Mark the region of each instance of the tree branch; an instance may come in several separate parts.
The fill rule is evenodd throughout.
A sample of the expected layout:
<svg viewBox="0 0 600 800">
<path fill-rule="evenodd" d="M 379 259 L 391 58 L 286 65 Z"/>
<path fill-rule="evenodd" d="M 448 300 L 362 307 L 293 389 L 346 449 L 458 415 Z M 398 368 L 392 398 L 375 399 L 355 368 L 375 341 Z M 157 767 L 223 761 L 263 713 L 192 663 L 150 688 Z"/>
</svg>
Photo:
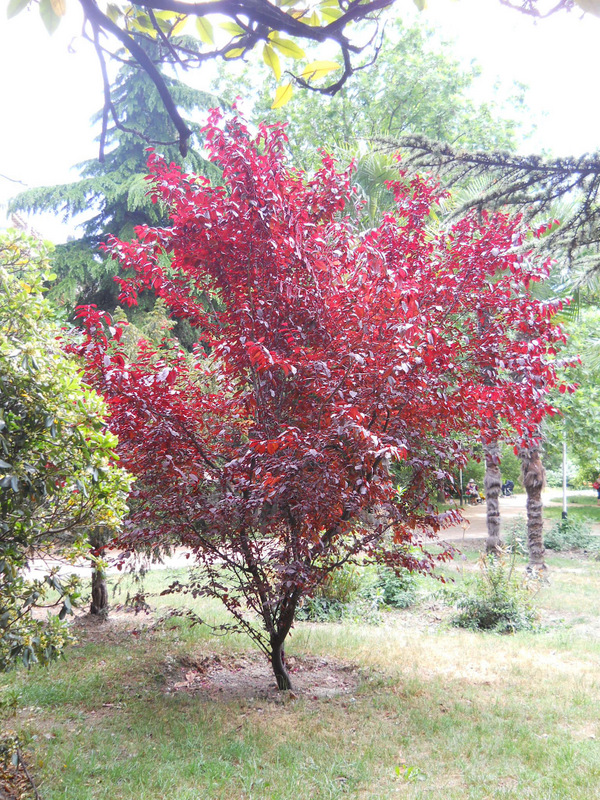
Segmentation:
<svg viewBox="0 0 600 800">
<path fill-rule="evenodd" d="M 485 178 L 486 186 L 462 201 L 451 216 L 458 216 L 470 208 L 481 210 L 508 207 L 522 213 L 527 221 L 541 215 L 557 216 L 556 201 L 563 201 L 571 205 L 561 225 L 544 240 L 544 246 L 562 255 L 566 254 L 568 263 L 572 264 L 576 256 L 589 260 L 588 268 L 600 270 L 600 254 L 590 254 L 590 248 L 597 249 L 600 243 L 600 152 L 574 157 L 546 159 L 538 155 L 521 156 L 501 151 L 463 151 L 450 145 L 431 141 L 422 136 L 404 136 L 397 140 L 379 138 L 375 140 L 383 152 L 402 152 L 402 165 L 415 172 L 435 172 L 446 186 L 467 186 L 474 178 Z"/>
<path fill-rule="evenodd" d="M 139 63 L 154 83 L 164 105 L 179 134 L 179 146 L 182 156 L 187 155 L 187 142 L 192 133 L 180 115 L 162 76 L 146 53 L 129 34 L 122 30 L 99 9 L 93 0 L 79 0 L 86 16 L 92 25 L 111 33 L 117 38 Z"/>
</svg>

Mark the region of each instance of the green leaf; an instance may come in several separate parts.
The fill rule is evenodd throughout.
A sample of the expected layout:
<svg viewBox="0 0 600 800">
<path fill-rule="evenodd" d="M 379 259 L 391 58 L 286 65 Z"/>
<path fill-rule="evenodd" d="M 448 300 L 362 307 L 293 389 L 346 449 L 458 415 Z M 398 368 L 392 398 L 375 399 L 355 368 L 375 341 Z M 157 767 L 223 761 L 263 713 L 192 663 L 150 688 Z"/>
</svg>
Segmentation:
<svg viewBox="0 0 600 800">
<path fill-rule="evenodd" d="M 170 32 L 172 36 L 178 35 L 182 32 L 186 25 L 188 20 L 188 16 L 184 15 L 179 15 L 179 16 L 171 27 Z"/>
<path fill-rule="evenodd" d="M 266 43 L 263 49 L 263 59 L 266 65 L 271 68 L 278 82 L 281 78 L 281 66 L 279 58 L 277 54 L 269 43 Z"/>
<path fill-rule="evenodd" d="M 340 65 L 335 62 L 322 60 L 318 61 L 312 62 L 305 67 L 301 73 L 300 77 L 308 81 L 318 79 L 325 76 L 331 72 L 340 68 Z"/>
<path fill-rule="evenodd" d="M 29 5 L 30 0 L 10 0 L 7 9 L 7 17 L 9 19 L 18 14 L 25 8 Z"/>
<path fill-rule="evenodd" d="M 47 30 L 50 34 L 54 33 L 60 23 L 61 17 L 56 15 L 52 6 L 51 0 L 40 0 L 39 9 L 42 20 Z"/>
<path fill-rule="evenodd" d="M 207 44 L 214 44 L 214 33 L 212 24 L 206 17 L 197 17 L 196 22 L 196 27 L 201 41 Z"/>
<path fill-rule="evenodd" d="M 108 3 L 106 11 L 107 16 L 112 20 L 110 21 L 116 22 L 121 16 L 122 12 L 119 6 L 113 3 Z"/>
<path fill-rule="evenodd" d="M 51 0 L 52 9 L 57 16 L 64 16 L 66 12 L 66 0 Z"/>
<path fill-rule="evenodd" d="M 137 12 L 129 17 L 129 23 L 131 27 L 154 38 L 157 36 L 157 32 L 149 16 L 143 12 Z"/>
<path fill-rule="evenodd" d="M 244 29 L 235 23 L 231 22 L 225 22 L 220 25 L 221 28 L 231 34 L 232 36 L 237 37 L 244 35 L 246 32 Z"/>
<path fill-rule="evenodd" d="M 11 468 L 12 466 L 12 465 L 2 459 L 0 459 L 0 468 Z"/>
<path fill-rule="evenodd" d="M 305 51 L 296 44 L 292 40 L 276 38 L 271 38 L 271 44 L 286 56 L 296 59 L 300 59 L 305 57 Z"/>
<path fill-rule="evenodd" d="M 222 56 L 226 59 L 232 59 L 239 58 L 245 52 L 245 48 L 233 48 L 229 50 Z"/>
<path fill-rule="evenodd" d="M 293 88 L 291 83 L 287 83 L 277 88 L 275 96 L 274 101 L 271 107 L 273 109 L 281 107 L 287 104 L 290 100 L 292 96 L 293 92 Z"/>
<path fill-rule="evenodd" d="M 329 22 L 333 22 L 340 18 L 343 14 L 342 10 L 338 7 L 339 8 L 325 8 L 321 9 L 321 16 Z"/>
<path fill-rule="evenodd" d="M 424 11 L 427 6 L 427 0 L 414 0 L 414 2 L 419 11 Z"/>
</svg>

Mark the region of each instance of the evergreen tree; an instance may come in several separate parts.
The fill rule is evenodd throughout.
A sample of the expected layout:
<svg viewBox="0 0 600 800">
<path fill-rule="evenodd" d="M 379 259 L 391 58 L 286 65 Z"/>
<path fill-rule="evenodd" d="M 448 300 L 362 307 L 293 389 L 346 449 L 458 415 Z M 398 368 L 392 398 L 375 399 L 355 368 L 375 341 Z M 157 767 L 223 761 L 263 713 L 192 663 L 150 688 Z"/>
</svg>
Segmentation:
<svg viewBox="0 0 600 800">
<path fill-rule="evenodd" d="M 113 97 L 115 117 L 122 121 L 108 128 L 103 162 L 93 159 L 78 165 L 81 179 L 72 183 L 31 189 L 13 198 L 9 211 L 31 213 L 45 211 L 55 211 L 67 220 L 79 214 L 89 214 L 80 227 L 83 235 L 56 247 L 52 265 L 59 279 L 49 294 L 51 299 L 71 310 L 74 305 L 94 303 L 111 312 L 117 304 L 118 286 L 114 281 L 115 267 L 102 253 L 100 246 L 110 234 L 126 239 L 132 238 L 136 225 L 163 223 L 162 207 L 152 204 L 146 195 L 148 187 L 146 182 L 148 147 L 154 147 L 169 161 L 175 162 L 187 171 L 203 174 L 212 169 L 212 178 L 216 170 L 201 156 L 198 111 L 217 105 L 219 101 L 212 95 L 194 90 L 177 80 L 162 75 L 180 110 L 189 116 L 187 123 L 194 131 L 194 137 L 185 159 L 179 154 L 176 129 L 165 112 L 157 90 L 147 74 L 134 62 L 127 62 L 120 70 L 114 85 Z M 99 111 L 93 122 L 98 122 L 103 114 Z"/>
</svg>

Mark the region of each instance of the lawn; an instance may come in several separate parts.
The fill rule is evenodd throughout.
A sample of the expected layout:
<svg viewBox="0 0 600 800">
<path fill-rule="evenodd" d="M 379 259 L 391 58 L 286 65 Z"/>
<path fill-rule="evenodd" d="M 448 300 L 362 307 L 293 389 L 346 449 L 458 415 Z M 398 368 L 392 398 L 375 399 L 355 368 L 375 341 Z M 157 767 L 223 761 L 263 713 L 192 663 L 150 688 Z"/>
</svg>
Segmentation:
<svg viewBox="0 0 600 800">
<path fill-rule="evenodd" d="M 593 523 L 600 523 L 600 506 L 597 501 L 596 493 L 588 492 L 569 492 L 567 499 L 567 510 L 570 517 Z M 561 518 L 562 512 L 562 497 L 555 495 L 545 502 L 544 514 L 549 519 L 557 519 Z"/>
<path fill-rule="evenodd" d="M 297 624 L 287 652 L 298 688 L 293 697 L 277 694 L 262 659 L 241 636 L 213 637 L 207 628 L 176 619 L 150 624 L 153 619 L 120 612 L 104 624 L 78 619 L 78 643 L 69 650 L 66 660 L 43 670 L 20 671 L 1 677 L 3 705 L 17 702 L 16 716 L 4 721 L 26 741 L 25 750 L 43 800 L 159 800 L 306 800 L 416 798 L 575 800 L 597 797 L 600 774 L 600 724 L 597 717 L 600 682 L 600 565 L 589 558 L 550 556 L 551 582 L 537 594 L 543 625 L 541 632 L 501 636 L 452 629 L 436 583 L 425 579 L 420 583 L 420 602 L 409 610 L 384 613 L 381 624 Z M 459 584 L 473 575 L 473 557 L 446 570 Z M 177 575 L 167 570 L 150 575 L 150 588 L 155 591 Z M 195 609 L 214 622 L 224 619 L 218 607 L 202 602 Z"/>
</svg>

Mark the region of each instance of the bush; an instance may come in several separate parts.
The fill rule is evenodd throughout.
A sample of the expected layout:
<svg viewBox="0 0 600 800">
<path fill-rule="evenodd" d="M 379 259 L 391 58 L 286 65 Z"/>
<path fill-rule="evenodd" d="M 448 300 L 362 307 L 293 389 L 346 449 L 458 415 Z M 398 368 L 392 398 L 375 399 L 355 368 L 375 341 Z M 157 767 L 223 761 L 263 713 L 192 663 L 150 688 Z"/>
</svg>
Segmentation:
<svg viewBox="0 0 600 800">
<path fill-rule="evenodd" d="M 414 604 L 416 599 L 417 587 L 417 583 L 415 575 L 407 570 L 402 570 L 399 574 L 390 568 L 379 568 L 377 575 L 377 579 L 373 587 L 375 590 L 375 595 L 380 605 L 390 608 L 407 608 Z"/>
<path fill-rule="evenodd" d="M 319 586 L 313 597 L 307 599 L 297 613 L 298 619 L 319 622 L 326 622 L 343 620 L 376 623 L 381 621 L 380 608 L 407 608 L 415 602 L 417 590 L 417 581 L 415 576 L 406 569 L 397 574 L 392 568 L 382 567 L 371 571 L 355 566 L 348 565 L 330 574 L 323 585 Z"/>
<path fill-rule="evenodd" d="M 527 533 L 527 521 L 524 516 L 520 515 L 513 519 L 507 527 L 504 536 L 505 547 L 508 553 L 517 556 L 527 557 L 528 552 Z"/>
<path fill-rule="evenodd" d="M 532 601 L 534 585 L 530 582 L 524 584 L 518 581 L 513 573 L 514 556 L 509 567 L 504 554 L 500 556 L 489 555 L 480 557 L 480 572 L 467 595 L 458 598 L 455 602 L 459 612 L 451 622 L 455 626 L 472 630 L 484 630 L 499 633 L 514 633 L 521 630 L 533 630 L 538 626 L 537 614 Z"/>
<path fill-rule="evenodd" d="M 588 522 L 572 517 L 566 519 L 556 520 L 552 526 L 544 535 L 544 543 L 546 548 L 554 551 L 583 550 L 596 550 L 598 547 L 598 542 L 592 534 Z"/>
<path fill-rule="evenodd" d="M 374 621 L 369 618 L 378 608 L 372 603 L 368 603 L 365 598 L 361 597 L 362 571 L 356 566 L 348 564 L 330 573 L 323 583 L 317 587 L 314 595 L 306 600 L 298 610 L 297 619 L 318 622 L 338 621 L 342 619 L 359 619 L 363 618 L 367 621 Z"/>
</svg>

